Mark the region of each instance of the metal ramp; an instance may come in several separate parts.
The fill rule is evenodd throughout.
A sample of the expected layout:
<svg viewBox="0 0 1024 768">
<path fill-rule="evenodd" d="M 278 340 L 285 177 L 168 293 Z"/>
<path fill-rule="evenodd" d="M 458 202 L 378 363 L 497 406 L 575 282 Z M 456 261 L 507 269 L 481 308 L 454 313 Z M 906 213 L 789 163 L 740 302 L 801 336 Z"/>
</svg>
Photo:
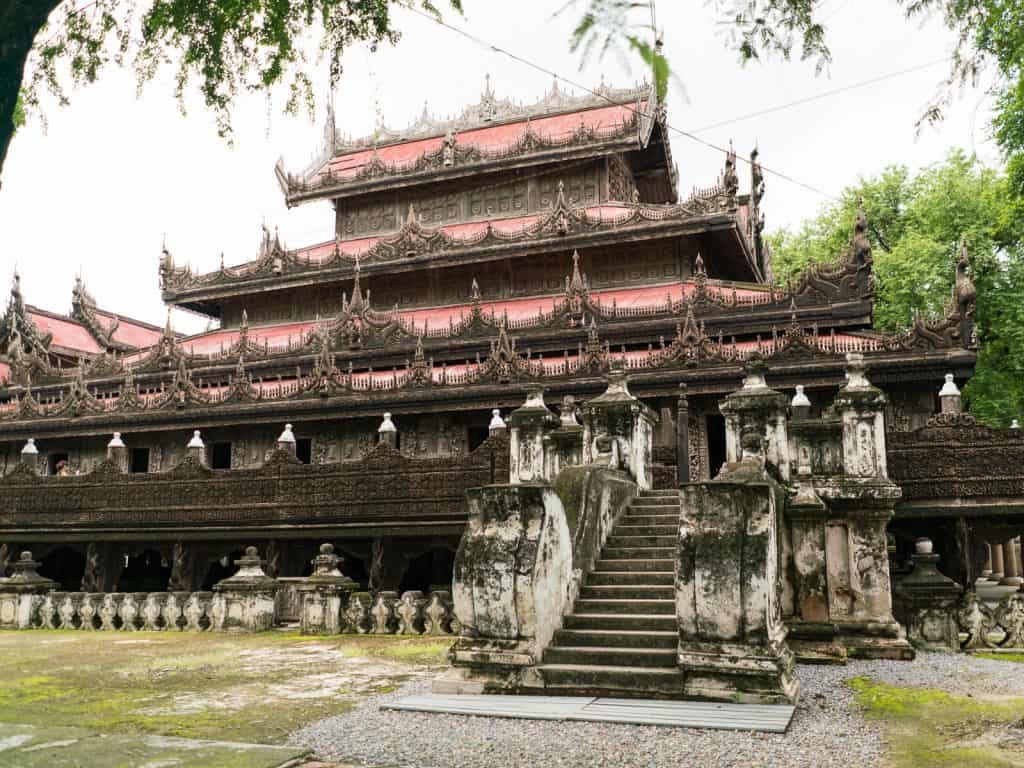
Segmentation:
<svg viewBox="0 0 1024 768">
<path fill-rule="evenodd" d="M 793 705 L 764 705 L 709 702 L 577 697 L 495 695 L 443 695 L 429 694 L 408 697 L 379 707 L 386 710 L 543 720 L 622 723 L 628 724 L 785 733 L 796 710 Z"/>
</svg>

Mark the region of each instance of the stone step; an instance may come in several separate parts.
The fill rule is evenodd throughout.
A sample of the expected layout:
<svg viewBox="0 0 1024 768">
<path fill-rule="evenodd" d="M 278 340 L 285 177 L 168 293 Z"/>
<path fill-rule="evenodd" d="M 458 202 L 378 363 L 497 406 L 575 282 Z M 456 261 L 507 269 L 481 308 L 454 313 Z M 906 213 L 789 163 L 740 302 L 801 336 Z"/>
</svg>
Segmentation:
<svg viewBox="0 0 1024 768">
<path fill-rule="evenodd" d="M 634 631 L 618 629 L 558 629 L 554 635 L 554 646 L 569 646 L 646 648 L 678 649 L 678 631 Z"/>
<path fill-rule="evenodd" d="M 627 513 L 618 523 L 619 526 L 661 526 L 674 525 L 678 530 L 679 522 L 679 514 L 675 513 L 670 515 L 634 515 Z"/>
<path fill-rule="evenodd" d="M 601 557 L 595 564 L 595 571 L 669 571 L 674 572 L 675 564 L 673 559 L 662 558 L 642 559 L 618 559 Z"/>
<path fill-rule="evenodd" d="M 616 528 L 608 538 L 605 546 L 611 548 L 661 547 L 674 549 L 677 543 L 677 536 L 672 534 L 666 535 L 629 535 L 623 534 Z"/>
<path fill-rule="evenodd" d="M 641 560 L 652 559 L 666 559 L 674 557 L 676 551 L 673 539 L 673 546 L 653 547 L 618 547 L 606 546 L 601 553 L 602 559 L 615 560 L 624 560 L 637 559 Z"/>
<path fill-rule="evenodd" d="M 673 537 L 677 537 L 679 527 L 677 517 L 676 522 L 672 524 L 642 525 L 634 525 L 624 520 L 616 524 L 611 533 L 612 536 L 663 536 L 668 535 Z"/>
<path fill-rule="evenodd" d="M 673 631 L 678 632 L 678 621 L 675 615 L 655 614 L 614 614 L 600 613 L 592 614 L 575 612 L 566 615 L 564 619 L 565 629 L 606 630 L 611 631 L 620 630 L 641 632 L 652 631 Z"/>
<path fill-rule="evenodd" d="M 670 570 L 662 571 L 602 571 L 596 570 L 587 575 L 586 584 L 592 586 L 615 585 L 657 585 L 661 586 L 674 584 L 674 571 Z"/>
<path fill-rule="evenodd" d="M 618 667 L 673 668 L 677 666 L 678 649 L 575 646 L 548 647 L 544 652 L 542 663 L 556 665 L 594 665 Z"/>
<path fill-rule="evenodd" d="M 680 497 L 678 493 L 674 495 L 654 496 L 642 496 L 634 497 L 629 500 L 629 505 L 635 507 L 660 506 L 673 506 L 678 508 L 680 504 Z"/>
<path fill-rule="evenodd" d="M 671 599 L 594 599 L 578 598 L 574 605 L 574 612 L 589 614 L 605 613 L 612 614 L 642 614 L 646 615 L 675 614 L 675 602 Z"/>
<path fill-rule="evenodd" d="M 670 583 L 668 584 L 632 584 L 588 585 L 581 588 L 579 597 L 586 600 L 617 599 L 661 599 L 674 600 L 675 594 L 675 587 Z"/>
<path fill-rule="evenodd" d="M 671 497 L 678 499 L 680 493 L 678 489 L 653 489 L 649 490 L 641 490 L 636 498 L 646 498 Z"/>
<path fill-rule="evenodd" d="M 656 668 L 562 664 L 544 664 L 539 667 L 546 688 L 566 693 L 586 694 L 599 696 L 645 698 L 658 695 L 679 696 L 684 693 L 684 674 L 677 668 Z"/>
</svg>

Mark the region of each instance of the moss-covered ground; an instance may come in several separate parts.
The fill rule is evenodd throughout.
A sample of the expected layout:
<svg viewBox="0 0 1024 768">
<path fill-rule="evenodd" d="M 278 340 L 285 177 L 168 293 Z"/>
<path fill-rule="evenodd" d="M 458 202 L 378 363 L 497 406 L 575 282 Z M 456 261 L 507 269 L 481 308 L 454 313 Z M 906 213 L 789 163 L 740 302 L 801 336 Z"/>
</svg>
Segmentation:
<svg viewBox="0 0 1024 768">
<path fill-rule="evenodd" d="M 859 677 L 848 681 L 867 716 L 880 721 L 888 738 L 892 766 L 896 768 L 945 768 L 951 766 L 969 766 L 973 768 L 1003 768 L 1024 766 L 1024 697 L 962 697 L 931 689 L 898 687 L 874 681 L 869 677 Z"/>
<path fill-rule="evenodd" d="M 75 727 L 102 734 L 167 736 L 278 745 L 301 725 L 351 709 L 362 697 L 387 691 L 413 676 L 436 673 L 449 644 L 436 639 L 381 636 L 302 637 L 295 633 L 272 632 L 256 635 L 230 635 L 210 633 L 122 633 L 39 630 L 0 632 L 0 722 L 47 727 Z"/>
</svg>

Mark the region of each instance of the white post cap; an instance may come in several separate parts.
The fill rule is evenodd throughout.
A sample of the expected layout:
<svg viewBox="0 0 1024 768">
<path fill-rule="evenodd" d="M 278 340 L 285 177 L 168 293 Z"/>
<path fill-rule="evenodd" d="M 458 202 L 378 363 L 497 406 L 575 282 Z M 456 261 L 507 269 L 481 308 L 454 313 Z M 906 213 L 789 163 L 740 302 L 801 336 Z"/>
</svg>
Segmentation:
<svg viewBox="0 0 1024 768">
<path fill-rule="evenodd" d="M 121 438 L 121 432 L 114 432 L 112 438 L 108 444 L 107 448 L 124 448 L 125 445 Z"/>
<path fill-rule="evenodd" d="M 811 406 L 811 402 L 804 392 L 804 385 L 796 385 L 796 393 L 791 401 L 791 407 L 807 407 Z"/>
<path fill-rule="evenodd" d="M 496 408 L 492 410 L 492 417 L 489 426 L 489 430 L 501 429 L 505 429 L 507 426 L 500 413 L 500 409 Z"/>
<path fill-rule="evenodd" d="M 939 395 L 940 397 L 947 396 L 959 396 L 961 393 L 954 381 L 954 375 L 949 373 L 945 374 L 945 382 L 940 390 Z"/>
<path fill-rule="evenodd" d="M 277 439 L 277 443 L 295 443 L 296 441 L 292 429 L 292 424 L 285 424 L 284 430 Z"/>
<path fill-rule="evenodd" d="M 383 420 L 378 429 L 378 433 L 391 432 L 396 432 L 397 430 L 395 425 L 392 421 L 390 412 L 383 413 Z"/>
<path fill-rule="evenodd" d="M 204 448 L 205 446 L 201 438 L 200 430 L 195 430 L 192 437 L 187 446 L 189 448 Z"/>
<path fill-rule="evenodd" d="M 22 455 L 33 455 L 38 454 L 38 450 L 36 446 L 33 438 L 28 438 L 26 444 L 22 450 Z"/>
</svg>

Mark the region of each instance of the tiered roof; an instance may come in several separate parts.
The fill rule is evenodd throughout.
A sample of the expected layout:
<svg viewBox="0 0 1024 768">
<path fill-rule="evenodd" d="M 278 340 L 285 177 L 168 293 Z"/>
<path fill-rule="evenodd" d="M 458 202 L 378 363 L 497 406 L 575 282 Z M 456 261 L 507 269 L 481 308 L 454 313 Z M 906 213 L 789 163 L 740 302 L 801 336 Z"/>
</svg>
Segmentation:
<svg viewBox="0 0 1024 768">
<path fill-rule="evenodd" d="M 230 268 L 223 263 L 217 271 L 198 275 L 188 266 L 178 266 L 166 246 L 161 256 L 159 271 L 163 298 L 167 302 L 217 316 L 218 299 L 270 288 L 284 288 L 315 281 L 320 284 L 353 278 L 358 262 L 368 272 L 416 268 L 428 262 L 434 266 L 502 258 L 530 250 L 561 250 L 599 244 L 632 236 L 665 237 L 719 233 L 719 265 L 732 263 L 732 270 L 756 282 L 764 279 L 759 227 L 752 216 L 752 198 L 739 199 L 734 181 L 735 155 L 729 157 L 723 177 L 714 186 L 694 192 L 685 202 L 669 204 L 614 202 L 589 206 L 571 206 L 561 184 L 553 208 L 545 213 L 455 224 L 433 228 L 421 226 L 411 205 L 400 231 L 390 236 L 331 241 L 291 250 L 265 227 L 257 259 Z M 755 183 L 761 174 L 755 158 Z"/>
<path fill-rule="evenodd" d="M 17 367 L 29 371 L 43 372 L 112 353 L 127 353 L 156 344 L 164 334 L 161 328 L 99 308 L 85 287 L 81 277 L 77 277 L 72 296 L 72 312 L 65 315 L 24 303 L 19 275 L 14 273 L 7 309 L 0 318 L 0 383 L 12 379 L 12 368 Z"/>
<path fill-rule="evenodd" d="M 275 168 L 289 206 L 319 199 L 337 199 L 386 187 L 430 183 L 514 165 L 520 167 L 598 156 L 612 152 L 641 152 L 651 148 L 646 164 L 659 172 L 662 182 L 645 190 L 644 200 L 665 202 L 676 199 L 676 178 L 667 143 L 661 141 L 665 112 L 657 101 L 655 88 L 646 84 L 633 89 L 615 90 L 602 84 L 592 93 L 576 97 L 562 90 L 556 82 L 540 101 L 526 106 L 495 97 L 488 78 L 479 103 L 469 106 L 455 119 L 437 120 L 425 108 L 418 121 L 405 130 L 395 131 L 381 125 L 371 136 L 354 140 L 342 137 L 336 129 L 333 108 L 329 109 L 322 147 L 305 170 L 293 173 L 286 171 L 282 160 Z"/>
<path fill-rule="evenodd" d="M 220 331 L 180 340 L 166 327 L 158 345 L 121 357 L 103 356 L 69 371 L 49 371 L 32 386 L 10 387 L 0 418 L 12 422 L 91 417 L 90 428 L 99 428 L 127 413 L 146 412 L 172 420 L 179 409 L 257 407 L 261 414 L 326 403 L 364 410 L 375 408 L 369 397 L 395 403 L 453 401 L 464 396 L 494 397 L 495 388 L 509 383 L 542 381 L 553 390 L 586 385 L 615 365 L 634 372 L 640 386 L 669 386 L 681 376 L 727 390 L 744 359 L 761 354 L 778 370 L 805 375 L 841 377 L 845 352 L 865 352 L 875 370 L 889 371 L 906 381 L 912 365 L 924 376 L 935 376 L 935 369 L 970 368 L 974 361 L 972 324 L 974 293 L 962 253 L 951 303 L 940 316 L 918 316 L 908 330 L 888 335 L 864 331 L 820 330 L 816 317 L 843 303 L 871 301 L 871 255 L 862 216 L 847 253 L 833 264 L 815 266 L 786 290 L 762 286 L 733 286 L 709 281 L 700 262 L 695 277 L 659 298 L 641 288 L 624 307 L 591 290 L 576 261 L 562 295 L 532 315 L 516 315 L 514 302 L 484 304 L 477 289 L 457 320 L 449 312 L 447 325 L 432 315 L 376 311 L 356 280 L 338 315 L 309 325 L 294 324 Z M 644 348 L 609 342 L 615 332 L 649 321 L 670 323 L 675 329 Z M 759 334 L 749 333 L 761 318 L 771 320 L 781 313 L 788 319 Z M 287 332 L 287 343 L 271 345 L 270 337 Z M 728 333 L 729 324 L 747 329 L 745 335 Z M 523 342 L 531 338 L 542 341 L 533 350 Z M 559 347 L 543 346 L 544 333 Z"/>
</svg>

